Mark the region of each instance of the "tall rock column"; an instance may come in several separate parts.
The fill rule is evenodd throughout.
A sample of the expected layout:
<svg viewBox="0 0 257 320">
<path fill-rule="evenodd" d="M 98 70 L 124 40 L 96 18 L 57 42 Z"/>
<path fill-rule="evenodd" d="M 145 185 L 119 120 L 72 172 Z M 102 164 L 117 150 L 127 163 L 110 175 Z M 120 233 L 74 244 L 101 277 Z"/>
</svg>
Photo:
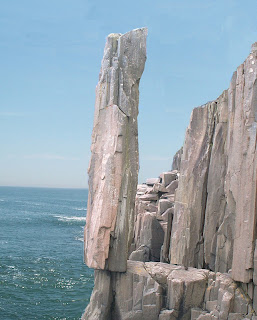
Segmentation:
<svg viewBox="0 0 257 320">
<path fill-rule="evenodd" d="M 235 77 L 235 89 L 231 93 L 231 98 L 229 101 L 229 109 L 230 119 L 229 126 L 228 149 L 229 156 L 227 177 L 226 179 L 227 189 L 231 194 L 235 200 L 236 204 L 235 211 L 235 234 L 232 268 L 232 277 L 237 281 L 244 282 L 248 282 L 252 279 L 254 266 L 253 262 L 254 250 L 256 235 L 256 215 L 257 209 L 256 205 L 257 199 L 256 194 L 257 172 L 257 158 L 256 147 L 257 125 L 257 43 L 255 43 L 250 54 L 243 64 L 238 68 Z"/>
<path fill-rule="evenodd" d="M 147 28 L 133 30 L 123 35 L 119 34 L 110 34 L 107 39 L 98 84 L 96 88 L 96 96 L 94 126 L 92 135 L 91 158 L 89 169 L 89 194 L 87 216 L 84 239 L 85 259 L 86 264 L 92 268 L 120 272 L 126 271 L 128 254 L 128 249 L 132 240 L 134 217 L 134 205 L 137 186 L 139 162 L 138 157 L 138 131 L 137 122 L 139 95 L 139 82 L 144 69 L 146 58 L 146 44 Z"/>
<path fill-rule="evenodd" d="M 207 198 L 208 165 L 209 166 L 214 133 L 217 108 L 216 102 L 210 102 L 203 106 L 194 109 L 192 113 L 189 126 L 187 130 L 181 161 L 181 168 L 178 187 L 175 199 L 175 213 L 172 226 L 172 236 L 170 252 L 170 261 L 174 264 L 183 264 L 187 266 L 194 266 L 200 268 L 204 267 L 203 238 L 203 224 L 205 217 L 205 210 Z"/>
<path fill-rule="evenodd" d="M 216 124 L 211 151 L 211 156 L 208 171 L 207 194 L 207 199 L 205 213 L 203 240 L 204 258 L 205 267 L 209 267 L 213 271 L 227 272 L 231 268 L 233 251 L 234 215 L 231 206 L 228 206 L 226 201 L 225 186 L 225 182 L 227 163 L 226 143 L 228 120 L 228 90 L 225 90 L 222 94 L 216 101 L 217 105 Z"/>
<path fill-rule="evenodd" d="M 229 89 L 224 91 L 218 99 L 201 107 L 194 109 L 186 135 L 183 150 L 178 188 L 176 194 L 174 216 L 172 228 L 170 255 L 171 263 L 182 264 L 189 266 L 209 268 L 214 271 L 227 272 L 232 268 L 232 279 L 244 283 L 249 283 L 253 281 L 257 286 L 257 265 L 255 257 L 257 253 L 256 243 L 257 205 L 257 153 L 256 149 L 257 133 L 257 42 L 252 47 L 251 53 L 233 75 Z M 256 311 L 257 309 L 257 288 L 256 293 Z"/>
</svg>

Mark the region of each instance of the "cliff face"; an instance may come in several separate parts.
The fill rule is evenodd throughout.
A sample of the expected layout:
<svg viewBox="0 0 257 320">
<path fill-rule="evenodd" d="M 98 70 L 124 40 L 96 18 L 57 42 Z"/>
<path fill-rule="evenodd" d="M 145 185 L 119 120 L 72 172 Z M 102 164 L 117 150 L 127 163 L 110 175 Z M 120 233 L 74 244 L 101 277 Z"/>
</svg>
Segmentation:
<svg viewBox="0 0 257 320">
<path fill-rule="evenodd" d="M 171 263 L 182 264 L 199 268 L 209 268 L 214 271 L 227 272 L 232 268 L 232 279 L 248 284 L 253 278 L 254 265 L 253 260 L 256 235 L 256 144 L 257 78 L 257 58 L 255 46 L 253 46 L 251 54 L 233 75 L 230 87 L 215 101 L 193 110 L 189 126 L 186 135 L 181 162 L 179 185 L 176 196 L 170 253 Z"/>
<path fill-rule="evenodd" d="M 138 29 L 124 35 L 112 35 L 108 37 L 97 91 L 95 118 L 92 143 L 92 156 L 89 171 L 90 190 L 87 221 L 85 232 L 85 259 L 87 264 L 95 269 L 95 285 L 90 302 L 82 318 L 89 320 L 121 320 L 230 319 L 257 319 L 257 259 L 256 234 L 256 195 L 257 165 L 256 161 L 257 107 L 257 43 L 253 45 L 249 56 L 233 75 L 230 87 L 215 100 L 193 110 L 183 148 L 175 155 L 171 171 L 162 173 L 158 178 L 149 179 L 136 189 L 138 162 L 137 140 L 138 86 L 145 62 L 145 51 L 146 29 Z"/>
</svg>

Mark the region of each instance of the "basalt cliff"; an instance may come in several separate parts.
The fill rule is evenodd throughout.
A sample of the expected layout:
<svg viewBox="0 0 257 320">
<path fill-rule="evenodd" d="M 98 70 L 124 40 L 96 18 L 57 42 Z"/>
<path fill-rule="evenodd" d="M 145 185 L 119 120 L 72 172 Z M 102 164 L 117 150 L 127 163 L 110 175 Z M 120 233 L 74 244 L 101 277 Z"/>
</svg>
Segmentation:
<svg viewBox="0 0 257 320">
<path fill-rule="evenodd" d="M 225 90 L 217 99 L 193 110 L 183 146 L 174 156 L 172 170 L 161 173 L 159 177 L 149 179 L 143 184 L 137 186 L 138 172 L 138 139 L 137 122 L 140 78 L 143 72 L 146 59 L 146 42 L 147 30 L 143 27 L 124 34 L 110 34 L 107 39 L 96 94 L 95 115 L 92 139 L 92 154 L 89 169 L 89 192 L 87 220 L 85 230 L 85 261 L 88 266 L 95 269 L 95 285 L 90 302 L 83 315 L 82 320 L 132 320 L 219 319 L 226 320 L 248 319 L 257 320 L 257 235 L 256 218 L 257 197 L 256 193 L 257 173 L 256 141 L 257 127 L 257 43 L 253 44 L 249 56 L 233 75 L 229 89 Z"/>
</svg>

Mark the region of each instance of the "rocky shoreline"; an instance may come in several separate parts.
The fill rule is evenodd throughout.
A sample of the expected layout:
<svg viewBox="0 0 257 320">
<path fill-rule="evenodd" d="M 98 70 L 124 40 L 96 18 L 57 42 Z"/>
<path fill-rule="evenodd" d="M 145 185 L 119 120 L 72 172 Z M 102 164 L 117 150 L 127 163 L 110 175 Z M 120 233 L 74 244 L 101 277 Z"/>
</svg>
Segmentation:
<svg viewBox="0 0 257 320">
<path fill-rule="evenodd" d="M 146 28 L 134 30 L 124 35 L 112 34 L 107 39 L 96 95 L 95 117 L 92 139 L 92 155 L 89 170 L 89 196 L 87 221 L 85 229 L 85 262 L 95 269 L 95 285 L 90 302 L 83 316 L 82 320 L 134 320 L 217 319 L 226 320 L 248 319 L 257 320 L 257 259 L 256 232 L 257 198 L 256 194 L 257 174 L 256 142 L 257 132 L 257 43 L 253 44 L 250 55 L 233 75 L 229 89 L 224 91 L 217 99 L 193 110 L 183 146 L 175 155 L 171 171 L 164 172 L 157 178 L 148 179 L 145 184 L 136 186 L 138 175 L 138 152 L 137 121 L 139 94 L 138 89 L 146 58 Z"/>
</svg>

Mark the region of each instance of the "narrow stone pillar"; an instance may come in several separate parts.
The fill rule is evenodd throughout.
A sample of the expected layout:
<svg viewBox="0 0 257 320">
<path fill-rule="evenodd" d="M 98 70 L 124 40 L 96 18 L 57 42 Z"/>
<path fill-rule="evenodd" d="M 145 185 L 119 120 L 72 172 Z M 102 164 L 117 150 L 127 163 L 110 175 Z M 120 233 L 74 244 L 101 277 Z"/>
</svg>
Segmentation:
<svg viewBox="0 0 257 320">
<path fill-rule="evenodd" d="M 132 240 L 134 219 L 134 205 L 137 185 L 139 164 L 138 157 L 138 127 L 137 122 L 139 95 L 139 82 L 144 69 L 146 58 L 146 44 L 147 28 L 133 30 L 123 35 L 119 34 L 110 34 L 107 39 L 98 84 L 96 88 L 96 96 L 94 126 L 92 135 L 91 158 L 89 169 L 89 193 L 87 215 L 84 240 L 85 262 L 90 268 L 121 272 L 126 271 L 128 248 Z"/>
</svg>

